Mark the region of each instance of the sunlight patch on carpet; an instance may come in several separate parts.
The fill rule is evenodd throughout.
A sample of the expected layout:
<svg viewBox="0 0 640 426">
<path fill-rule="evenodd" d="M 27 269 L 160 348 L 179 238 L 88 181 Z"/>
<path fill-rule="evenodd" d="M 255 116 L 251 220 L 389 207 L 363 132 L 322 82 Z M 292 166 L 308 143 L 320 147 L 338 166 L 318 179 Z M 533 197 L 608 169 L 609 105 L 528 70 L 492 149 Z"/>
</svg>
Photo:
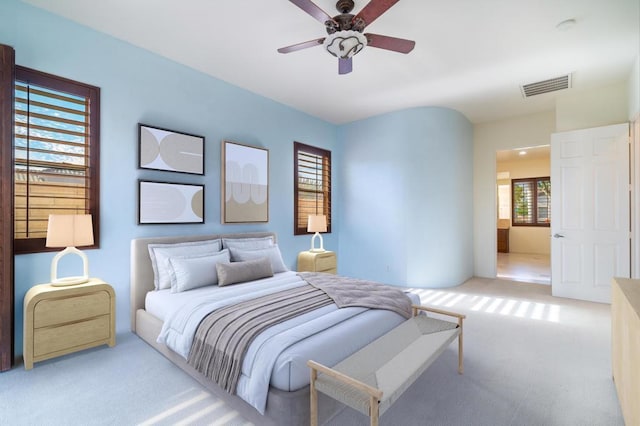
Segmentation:
<svg viewBox="0 0 640 426">
<path fill-rule="evenodd" d="M 535 302 L 500 297 L 472 295 L 463 293 L 451 292 L 442 290 L 420 289 L 409 289 L 410 292 L 419 296 L 422 304 L 435 307 L 466 309 L 476 312 L 499 315 L 557 323 L 561 322 L 562 307 L 556 304 Z"/>
</svg>

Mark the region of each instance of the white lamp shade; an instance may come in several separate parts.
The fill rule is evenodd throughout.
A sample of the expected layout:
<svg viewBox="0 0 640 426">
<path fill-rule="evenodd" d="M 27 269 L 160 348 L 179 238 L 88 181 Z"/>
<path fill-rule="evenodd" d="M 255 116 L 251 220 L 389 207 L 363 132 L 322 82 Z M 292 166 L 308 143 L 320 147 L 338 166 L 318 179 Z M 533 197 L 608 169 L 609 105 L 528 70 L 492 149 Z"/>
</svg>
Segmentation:
<svg viewBox="0 0 640 426">
<path fill-rule="evenodd" d="M 90 214 L 74 215 L 61 215 L 51 214 L 49 216 L 46 243 L 46 247 L 69 247 L 88 246 L 93 245 L 94 241 L 93 236 L 92 217 Z"/>
<path fill-rule="evenodd" d="M 327 219 L 325 215 L 308 215 L 308 223 L 307 232 L 327 232 Z"/>
</svg>

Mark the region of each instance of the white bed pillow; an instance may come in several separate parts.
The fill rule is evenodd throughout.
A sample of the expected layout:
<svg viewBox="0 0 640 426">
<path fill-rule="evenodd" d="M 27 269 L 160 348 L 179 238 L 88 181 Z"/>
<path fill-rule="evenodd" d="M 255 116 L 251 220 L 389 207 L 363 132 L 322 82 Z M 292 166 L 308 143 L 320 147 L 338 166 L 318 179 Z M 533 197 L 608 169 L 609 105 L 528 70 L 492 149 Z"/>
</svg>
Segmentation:
<svg viewBox="0 0 640 426">
<path fill-rule="evenodd" d="M 210 285 L 216 285 L 218 282 L 218 275 L 216 269 L 216 264 L 221 262 L 230 263 L 229 251 L 226 249 L 211 255 L 204 255 L 188 257 L 187 256 L 169 257 L 171 281 L 171 292 L 176 293 Z"/>
<path fill-rule="evenodd" d="M 148 248 L 152 264 L 154 275 L 154 286 L 156 290 L 167 289 L 171 288 L 171 279 L 168 261 L 168 257 L 185 256 L 196 256 L 215 253 L 220 251 L 222 247 L 220 238 L 211 240 L 195 241 L 170 244 L 149 244 Z"/>
<path fill-rule="evenodd" d="M 248 250 L 266 248 L 274 246 L 274 240 L 273 236 L 268 236 L 266 237 L 236 238 L 222 238 L 223 248 L 236 249 Z M 232 261 L 236 261 L 235 260 L 232 253 L 231 255 Z"/>
<path fill-rule="evenodd" d="M 218 286 L 222 287 L 233 284 L 256 280 L 261 278 L 272 277 L 273 273 L 270 260 L 265 257 L 242 262 L 224 263 L 221 262 L 216 264 L 216 268 L 218 276 Z"/>
<path fill-rule="evenodd" d="M 273 272 L 276 273 L 288 271 L 288 269 L 285 265 L 282 258 L 281 253 L 277 244 L 270 247 L 247 250 L 236 248 L 230 248 L 231 258 L 234 261 L 245 261 L 257 259 L 265 257 L 269 259 Z"/>
</svg>

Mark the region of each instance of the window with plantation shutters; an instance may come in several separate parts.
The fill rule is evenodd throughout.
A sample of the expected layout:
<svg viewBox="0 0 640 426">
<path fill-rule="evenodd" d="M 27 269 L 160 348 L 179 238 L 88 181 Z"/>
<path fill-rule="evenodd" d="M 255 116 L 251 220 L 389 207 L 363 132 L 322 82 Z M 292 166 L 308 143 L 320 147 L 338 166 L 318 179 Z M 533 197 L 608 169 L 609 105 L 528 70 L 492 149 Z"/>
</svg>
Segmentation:
<svg viewBox="0 0 640 426">
<path fill-rule="evenodd" d="M 99 243 L 99 88 L 22 67 L 16 67 L 15 95 L 14 176 L 14 245 L 16 253 L 44 251 L 48 218 L 49 214 L 92 214 L 93 221 L 95 246 Z"/>
<path fill-rule="evenodd" d="M 330 151 L 296 142 L 294 144 L 294 235 L 307 234 L 307 223 L 309 215 L 325 215 L 327 219 L 327 232 L 331 232 L 331 155 Z"/>
<path fill-rule="evenodd" d="M 512 180 L 512 226 L 550 226 L 551 218 L 551 186 L 549 177 L 538 178 L 516 179 Z"/>
</svg>

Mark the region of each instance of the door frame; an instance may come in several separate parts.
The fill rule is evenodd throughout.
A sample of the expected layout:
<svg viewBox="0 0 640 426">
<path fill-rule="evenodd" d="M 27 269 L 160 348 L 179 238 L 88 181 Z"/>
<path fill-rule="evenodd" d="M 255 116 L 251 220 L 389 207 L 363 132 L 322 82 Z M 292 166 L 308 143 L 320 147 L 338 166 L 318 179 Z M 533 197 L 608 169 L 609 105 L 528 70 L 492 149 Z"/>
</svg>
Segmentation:
<svg viewBox="0 0 640 426">
<path fill-rule="evenodd" d="M 637 167 L 640 167 L 640 113 L 638 113 L 633 120 L 630 121 L 630 164 L 631 194 L 630 206 L 631 224 L 631 277 L 636 279 L 640 278 L 640 172 Z"/>
</svg>

